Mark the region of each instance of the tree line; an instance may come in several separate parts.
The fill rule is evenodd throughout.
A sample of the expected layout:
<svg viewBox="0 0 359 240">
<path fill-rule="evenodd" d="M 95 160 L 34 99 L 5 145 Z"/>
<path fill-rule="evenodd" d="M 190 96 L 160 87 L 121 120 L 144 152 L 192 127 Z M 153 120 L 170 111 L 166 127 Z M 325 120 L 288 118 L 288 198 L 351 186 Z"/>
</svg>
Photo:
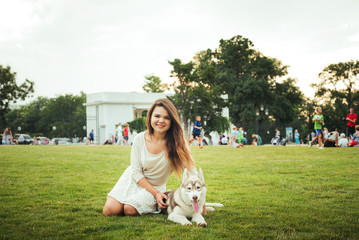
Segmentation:
<svg viewBox="0 0 359 240">
<path fill-rule="evenodd" d="M 315 90 L 315 99 L 306 98 L 299 88 L 295 79 L 286 77 L 288 66 L 275 58 L 266 56 L 256 49 L 250 40 L 241 36 L 235 36 L 229 39 L 220 39 L 217 49 L 206 49 L 195 54 L 192 61 L 184 62 L 180 59 L 168 61 L 172 68 L 170 75 L 175 80 L 171 86 L 161 83 L 161 79 L 153 74 L 145 76 L 145 82 L 143 86 L 144 92 L 163 92 L 171 87 L 175 93 L 169 97 L 178 110 L 186 132 L 194 121 L 196 115 L 202 116 L 205 135 L 209 137 L 210 132 L 215 131 L 222 133 L 228 130 L 231 123 L 235 125 L 244 127 L 248 133 L 259 133 L 267 142 L 272 136 L 273 129 L 278 126 L 282 132 L 287 126 L 300 130 L 302 138 L 308 134 L 313 128 L 311 118 L 315 107 L 319 106 L 323 108 L 326 126 L 337 126 L 340 132 L 344 131 L 345 125 L 344 118 L 350 107 L 358 108 L 359 104 L 359 60 L 332 64 L 324 68 L 319 74 L 321 83 L 311 85 Z M 14 131 L 20 126 L 22 132 L 39 135 L 73 137 L 86 135 L 86 109 L 83 105 L 86 101 L 86 96 L 83 92 L 78 95 L 65 95 L 54 98 L 39 97 L 29 104 L 18 109 L 9 109 L 9 103 L 31 96 L 34 91 L 34 83 L 27 79 L 21 86 L 16 84 L 16 73 L 11 72 L 10 67 L 4 67 L 0 65 L 0 126 L 2 130 L 9 125 Z M 140 119 L 130 123 L 130 127 L 137 127 L 140 132 L 144 126 L 144 119 Z M 229 108 L 230 120 L 221 116 L 224 108 Z"/>
<path fill-rule="evenodd" d="M 282 132 L 287 127 L 293 127 L 301 132 L 302 139 L 309 134 L 313 127 L 311 119 L 314 114 L 314 108 L 319 106 L 323 108 L 325 119 L 325 125 L 329 127 L 337 126 L 340 132 L 345 132 L 345 124 L 343 120 L 350 107 L 359 107 L 359 92 L 358 88 L 359 60 L 332 64 L 323 69 L 319 74 L 321 83 L 311 85 L 315 90 L 315 99 L 306 98 L 299 88 L 295 79 L 286 77 L 288 67 L 278 59 L 263 55 L 260 51 L 255 49 L 253 43 L 248 39 L 241 36 L 236 36 L 230 39 L 220 39 L 217 49 L 207 49 L 199 52 L 194 56 L 192 61 L 185 63 L 178 59 L 169 62 L 172 66 L 171 77 L 175 77 L 175 81 L 172 85 L 175 94 L 169 97 L 179 110 L 185 129 L 194 121 L 196 115 L 200 115 L 204 121 L 204 131 L 208 138 L 210 132 L 215 131 L 222 133 L 228 129 L 229 122 L 235 125 L 244 127 L 248 133 L 259 133 L 267 143 L 273 136 L 274 128 L 278 126 Z M 230 122 L 222 117 L 222 111 L 224 107 L 229 107 Z M 157 92 L 161 87 L 161 81 L 156 77 Z M 155 89 L 156 84 L 151 84 L 152 88 Z"/>
<path fill-rule="evenodd" d="M 15 103 L 19 99 L 24 100 L 34 92 L 34 82 L 27 80 L 19 87 L 16 83 L 16 73 L 12 72 L 10 67 L 4 67 L 0 65 L 0 87 L 1 91 L 0 96 L 0 129 L 4 129 L 7 127 L 11 127 L 13 134 L 20 133 L 26 133 L 35 136 L 58 137 L 82 137 L 86 136 L 86 107 L 83 105 L 86 101 L 86 95 L 82 92 L 78 95 L 67 94 L 58 96 L 54 98 L 39 97 L 30 103 L 14 109 L 10 109 L 10 103 Z"/>
</svg>

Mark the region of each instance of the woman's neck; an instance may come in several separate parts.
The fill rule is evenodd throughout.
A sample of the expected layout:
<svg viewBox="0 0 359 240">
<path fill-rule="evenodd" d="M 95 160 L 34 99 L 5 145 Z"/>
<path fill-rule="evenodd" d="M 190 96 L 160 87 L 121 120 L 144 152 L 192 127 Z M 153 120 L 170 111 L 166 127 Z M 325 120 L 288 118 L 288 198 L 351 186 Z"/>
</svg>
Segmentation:
<svg viewBox="0 0 359 240">
<path fill-rule="evenodd" d="M 166 132 L 162 133 L 159 133 L 154 131 L 152 135 L 151 136 L 152 139 L 156 141 L 160 141 L 165 139 Z"/>
</svg>

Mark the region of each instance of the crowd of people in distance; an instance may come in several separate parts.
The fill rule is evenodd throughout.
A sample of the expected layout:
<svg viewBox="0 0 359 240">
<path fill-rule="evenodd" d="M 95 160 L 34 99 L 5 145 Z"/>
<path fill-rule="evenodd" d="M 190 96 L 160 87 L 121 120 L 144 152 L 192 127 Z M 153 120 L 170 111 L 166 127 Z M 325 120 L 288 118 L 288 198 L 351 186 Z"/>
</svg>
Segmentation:
<svg viewBox="0 0 359 240">
<path fill-rule="evenodd" d="M 322 149 L 326 147 L 359 147 L 359 125 L 356 126 L 357 116 L 354 112 L 354 108 L 350 108 L 350 111 L 344 119 L 347 123 L 346 130 L 346 134 L 342 133 L 340 135 L 336 126 L 332 126 L 329 132 L 327 127 L 323 127 L 324 125 L 324 118 L 322 112 L 322 108 L 318 107 L 315 114 L 312 119 L 314 126 L 314 132 L 311 133 L 311 139 L 309 142 L 309 147 L 313 146 L 314 144 L 318 143 L 318 148 Z"/>
<path fill-rule="evenodd" d="M 323 149 L 325 147 L 359 147 L 359 125 L 356 126 L 357 116 L 354 112 L 354 108 L 350 108 L 350 111 L 344 119 L 347 123 L 346 128 L 346 134 L 344 133 L 339 134 L 338 130 L 336 126 L 331 127 L 329 132 L 328 127 L 324 127 L 324 118 L 322 113 L 322 109 L 318 107 L 312 119 L 314 126 L 314 130 L 307 138 L 310 147 L 317 144 L 319 149 Z M 234 148 L 243 147 L 247 143 L 246 134 L 242 127 L 238 128 L 234 126 L 232 130 L 230 138 L 225 136 L 224 134 L 220 135 L 219 145 L 228 145 Z M 288 141 L 285 137 L 281 139 L 279 129 L 275 127 L 275 136 L 272 138 L 271 143 L 274 146 L 278 146 L 280 145 L 285 146 Z M 263 145 L 262 138 L 257 134 L 252 134 L 252 140 L 251 145 L 259 146 Z M 294 141 L 296 145 L 300 146 L 304 141 L 300 139 L 300 134 L 297 128 L 294 131 Z M 290 139 L 293 137 L 290 135 Z"/>
<path fill-rule="evenodd" d="M 122 123 L 119 123 L 116 128 L 114 134 L 103 143 L 103 145 L 117 145 L 115 146 L 124 145 L 129 145 L 129 124 L 126 123 L 124 127 Z M 94 139 L 93 138 L 93 129 L 89 134 L 89 138 L 92 139 L 91 142 L 86 143 L 86 145 L 94 144 L 93 143 Z M 132 134 L 134 138 L 137 134 L 137 132 L 135 129 Z M 91 135 L 92 132 L 92 137 Z"/>
<path fill-rule="evenodd" d="M 342 119 L 346 121 L 346 133 L 339 133 L 338 128 L 334 126 L 328 127 L 324 127 L 324 118 L 321 107 L 317 107 L 314 115 L 312 119 L 314 126 L 314 130 L 306 138 L 310 147 L 316 145 L 321 149 L 325 147 L 359 147 L 359 125 L 357 125 L 357 116 L 354 112 L 354 108 L 350 108 L 349 112 L 345 118 Z M 242 127 L 236 128 L 238 127 L 233 126 L 230 136 L 220 135 L 218 145 L 228 145 L 233 148 L 237 148 L 244 147 L 244 145 L 249 144 L 256 146 L 261 146 L 263 143 L 261 136 L 255 133 L 251 135 L 253 141 L 249 142 L 247 138 L 247 134 Z M 124 127 L 120 122 L 116 127 L 114 134 L 103 143 L 103 145 L 129 145 L 129 124 L 126 123 Z M 15 139 L 10 127 L 7 127 L 0 138 L 0 143 L 5 145 L 28 144 L 29 139 L 24 140 L 24 134 L 15 134 Z M 202 130 L 201 117 L 196 115 L 196 121 L 194 122 L 192 136 L 188 141 L 189 146 L 195 139 L 199 148 L 203 148 L 203 145 L 208 145 L 208 144 L 205 138 L 201 137 Z M 275 128 L 275 134 L 270 143 L 275 146 L 285 146 L 288 141 L 284 136 L 281 140 L 279 128 Z M 57 144 L 44 137 L 34 137 L 32 138 L 25 134 L 25 137 L 30 138 L 32 145 L 38 145 Z M 94 144 L 94 130 L 89 132 L 88 136 L 89 137 L 73 141 L 80 143 L 84 141 L 86 145 L 90 145 Z M 304 143 L 297 128 L 294 131 L 294 142 L 299 146 Z M 137 131 L 133 131 L 133 138 L 137 135 Z M 73 143 L 72 138 L 68 142 Z"/>
</svg>

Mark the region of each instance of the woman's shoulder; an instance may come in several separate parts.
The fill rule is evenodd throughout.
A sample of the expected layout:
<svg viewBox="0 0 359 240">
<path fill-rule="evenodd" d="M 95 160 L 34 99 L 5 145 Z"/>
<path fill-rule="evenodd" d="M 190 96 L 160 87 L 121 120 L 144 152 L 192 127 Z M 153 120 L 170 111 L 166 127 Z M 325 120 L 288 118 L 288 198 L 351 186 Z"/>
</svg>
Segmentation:
<svg viewBox="0 0 359 240">
<path fill-rule="evenodd" d="M 143 142 L 144 140 L 145 131 L 143 132 L 141 132 L 137 134 L 134 138 L 134 143 L 139 142 Z"/>
</svg>

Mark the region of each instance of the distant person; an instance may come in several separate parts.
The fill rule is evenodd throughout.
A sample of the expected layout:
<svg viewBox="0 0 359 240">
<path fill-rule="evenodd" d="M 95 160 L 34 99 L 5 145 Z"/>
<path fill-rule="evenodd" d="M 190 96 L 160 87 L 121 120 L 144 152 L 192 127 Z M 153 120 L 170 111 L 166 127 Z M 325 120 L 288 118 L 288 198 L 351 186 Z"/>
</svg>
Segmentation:
<svg viewBox="0 0 359 240">
<path fill-rule="evenodd" d="M 308 134 L 306 138 L 306 141 L 309 142 L 311 141 L 310 134 Z"/>
<path fill-rule="evenodd" d="M 226 136 L 224 135 L 222 135 L 221 141 L 221 145 L 227 145 L 228 144 L 228 140 Z"/>
<path fill-rule="evenodd" d="M 328 137 L 329 132 L 327 128 L 325 126 L 323 129 L 323 143 L 324 145 L 327 140 L 329 136 Z"/>
<path fill-rule="evenodd" d="M 300 138 L 299 140 L 300 135 L 297 129 L 295 129 L 294 137 L 295 141 L 296 144 L 300 145 Z"/>
<path fill-rule="evenodd" d="M 237 136 L 237 137 L 234 142 L 233 140 L 230 145 L 233 149 L 234 148 L 244 147 L 243 140 L 244 138 L 241 132 L 239 130 Z"/>
<path fill-rule="evenodd" d="M 103 145 L 112 145 L 112 142 L 110 138 L 106 140 Z"/>
<path fill-rule="evenodd" d="M 237 137 L 237 143 L 243 144 L 243 145 L 247 143 L 247 140 L 245 135 L 246 133 L 243 128 L 244 127 L 240 127 L 238 130 Z"/>
<path fill-rule="evenodd" d="M 350 108 L 350 112 L 351 113 L 347 114 L 346 121 L 348 121 L 347 124 L 346 134 L 348 141 L 350 140 L 355 132 L 356 121 L 357 119 L 357 114 L 354 113 L 354 108 L 352 107 Z"/>
<path fill-rule="evenodd" d="M 199 148 L 203 148 L 203 146 L 201 144 L 201 133 L 202 127 L 201 122 L 201 118 L 200 116 L 196 116 L 196 121 L 194 123 L 193 134 L 192 132 L 193 138 L 189 140 L 189 144 L 190 146 L 191 142 L 197 139 L 198 144 Z"/>
<path fill-rule="evenodd" d="M 314 124 L 314 128 L 316 136 L 310 143 L 309 141 L 309 147 L 311 147 L 314 142 L 314 141 L 318 139 L 318 141 L 319 149 L 323 149 L 322 136 L 322 126 L 324 123 L 324 118 L 322 114 L 322 109 L 319 107 L 316 108 L 316 113 L 313 117 L 312 120 Z"/>
<path fill-rule="evenodd" d="M 356 131 L 353 135 L 353 138 L 348 145 L 348 146 L 353 147 L 359 147 L 359 125 L 356 125 L 355 130 Z"/>
<path fill-rule="evenodd" d="M 127 145 L 129 137 L 129 124 L 126 124 L 124 130 L 124 145 Z"/>
<path fill-rule="evenodd" d="M 19 145 L 25 144 L 25 140 L 23 135 L 22 134 L 18 137 L 18 141 L 17 139 Z"/>
<path fill-rule="evenodd" d="M 38 145 L 38 141 L 36 137 L 33 137 L 33 143 L 31 144 L 35 145 Z"/>
<path fill-rule="evenodd" d="M 237 137 L 238 131 L 238 130 L 234 125 L 231 132 L 230 146 L 233 142 L 235 142 Z"/>
<path fill-rule="evenodd" d="M 252 137 L 254 141 L 253 143 L 256 143 L 252 145 L 260 146 L 263 145 L 262 142 L 262 141 L 261 137 L 257 134 L 252 134 Z"/>
<path fill-rule="evenodd" d="M 341 133 L 340 136 L 340 138 L 338 142 L 338 147 L 348 147 L 348 142 L 349 144 L 347 137 L 346 139 L 346 135 L 345 133 Z"/>
<path fill-rule="evenodd" d="M 89 134 L 89 140 L 90 144 L 94 144 L 94 131 L 92 128 L 92 130 Z"/>
<path fill-rule="evenodd" d="M 338 128 L 334 127 L 330 130 L 332 131 L 328 134 L 328 138 L 324 145 L 324 147 L 336 147 L 338 146 L 338 142 L 339 132 L 338 134 L 337 129 Z"/>
<path fill-rule="evenodd" d="M 314 140 L 315 138 L 315 133 L 313 130 L 310 135 L 310 139 L 309 142 Z"/>
<path fill-rule="evenodd" d="M 244 132 L 242 127 L 240 127 L 237 134 L 236 143 L 237 143 L 241 146 L 238 147 L 244 147 L 244 145 L 246 142 L 246 140 L 244 136 Z"/>
<path fill-rule="evenodd" d="M 4 144 L 7 145 L 9 145 L 11 140 L 13 137 L 12 132 L 10 127 L 7 127 L 4 132 L 3 135 Z"/>
<path fill-rule="evenodd" d="M 122 145 L 123 140 L 123 136 L 122 134 L 123 132 L 122 123 L 119 123 L 119 124 L 116 130 L 117 138 L 116 146 L 117 145 Z"/>
<path fill-rule="evenodd" d="M 279 139 L 278 140 L 279 142 L 280 138 L 280 133 L 279 128 L 275 128 L 275 138 Z"/>
</svg>

